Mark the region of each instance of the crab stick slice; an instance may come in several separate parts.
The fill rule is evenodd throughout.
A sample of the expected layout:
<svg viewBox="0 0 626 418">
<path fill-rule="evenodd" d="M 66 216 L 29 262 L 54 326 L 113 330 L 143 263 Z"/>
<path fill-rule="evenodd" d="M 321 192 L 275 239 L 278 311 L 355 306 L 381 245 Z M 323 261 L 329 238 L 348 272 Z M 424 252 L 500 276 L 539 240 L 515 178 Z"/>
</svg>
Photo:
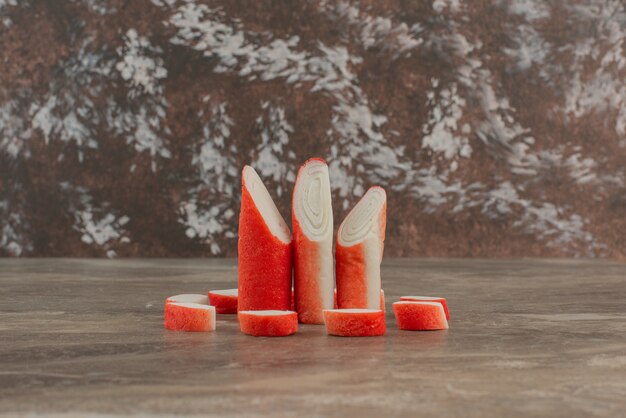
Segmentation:
<svg viewBox="0 0 626 418">
<path fill-rule="evenodd" d="M 297 313 L 293 311 L 283 310 L 275 310 L 245 311 L 239 310 L 238 317 L 241 331 L 246 334 L 254 336 L 280 337 L 294 334 L 298 329 L 298 322 Z"/>
<path fill-rule="evenodd" d="M 251 166 L 245 166 L 242 173 L 242 199 L 239 223 L 238 260 L 238 310 L 288 310 L 290 307 L 292 275 L 292 257 L 291 234 L 265 186 L 258 175 Z"/>
<path fill-rule="evenodd" d="M 313 158 L 308 160 L 300 167 L 295 184 L 292 202 L 292 218 L 294 261 L 294 299 L 299 321 L 308 324 L 324 324 L 323 309 L 333 309 L 334 267 L 332 248 L 333 244 L 333 221 L 329 175 L 328 167 L 323 159 Z"/>
<path fill-rule="evenodd" d="M 385 290 L 381 289 L 380 296 L 380 309 L 384 311 L 386 310 L 385 307 L 385 296 L 384 291 Z M 338 290 L 334 289 L 334 304 L 333 308 L 336 309 L 338 308 L 337 303 L 337 291 Z"/>
<path fill-rule="evenodd" d="M 194 303 L 208 305 L 208 300 L 207 295 L 199 294 L 182 294 L 180 295 L 171 296 L 166 299 L 166 303 Z"/>
<path fill-rule="evenodd" d="M 327 334 L 331 335 L 349 337 L 356 337 L 379 336 L 384 335 L 386 331 L 385 315 L 383 310 L 377 309 L 333 309 L 331 310 L 324 310 L 324 315 Z"/>
<path fill-rule="evenodd" d="M 217 290 L 209 291 L 208 294 L 209 303 L 216 308 L 216 314 L 237 314 L 238 298 L 238 289 L 226 289 L 224 290 Z"/>
<path fill-rule="evenodd" d="M 374 309 L 380 309 L 380 294 L 381 288 L 380 265 L 382 260 L 384 243 L 386 220 L 386 192 L 380 187 L 372 187 L 367 192 L 349 213 L 340 226 L 337 234 L 336 251 L 336 270 L 337 304 L 340 309 L 351 308 Z"/>
<path fill-rule="evenodd" d="M 178 331 L 201 332 L 214 331 L 216 327 L 216 312 L 215 307 L 204 304 L 181 302 L 171 302 L 165 304 L 164 319 L 164 325 L 166 329 Z"/>
<path fill-rule="evenodd" d="M 445 314 L 447 320 L 450 321 L 450 316 L 448 307 L 447 302 L 445 298 L 438 297 L 420 296 L 401 296 L 399 301 L 416 301 L 433 302 L 437 302 L 442 304 Z"/>
<path fill-rule="evenodd" d="M 449 328 L 448 324 L 442 304 L 438 302 L 399 301 L 392 304 L 399 330 L 444 330 Z"/>
</svg>

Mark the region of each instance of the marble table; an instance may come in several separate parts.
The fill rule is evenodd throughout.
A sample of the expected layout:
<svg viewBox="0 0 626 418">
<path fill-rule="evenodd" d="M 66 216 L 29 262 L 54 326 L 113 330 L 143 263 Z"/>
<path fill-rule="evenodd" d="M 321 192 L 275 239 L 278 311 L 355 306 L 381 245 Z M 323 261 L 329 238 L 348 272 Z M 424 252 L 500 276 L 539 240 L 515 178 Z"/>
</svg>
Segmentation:
<svg viewBox="0 0 626 418">
<path fill-rule="evenodd" d="M 287 338 L 256 338 L 240 334 L 235 316 L 219 316 L 216 333 L 178 333 L 162 329 L 162 305 L 166 296 L 236 286 L 236 260 L 170 260 L 4 259 L 0 261 L 0 415 L 91 416 L 191 415 L 215 417 L 330 417 L 451 416 L 484 417 L 524 416 L 569 417 L 623 417 L 626 410 L 626 265 L 614 262 L 563 260 L 492 260 L 388 259 L 383 265 L 383 282 L 387 297 L 388 334 L 384 337 L 368 338 L 327 337 L 322 326 L 301 326 L 299 333 Z M 405 293 L 447 296 L 452 317 L 449 331 L 411 332 L 397 330 L 389 304 Z"/>
</svg>

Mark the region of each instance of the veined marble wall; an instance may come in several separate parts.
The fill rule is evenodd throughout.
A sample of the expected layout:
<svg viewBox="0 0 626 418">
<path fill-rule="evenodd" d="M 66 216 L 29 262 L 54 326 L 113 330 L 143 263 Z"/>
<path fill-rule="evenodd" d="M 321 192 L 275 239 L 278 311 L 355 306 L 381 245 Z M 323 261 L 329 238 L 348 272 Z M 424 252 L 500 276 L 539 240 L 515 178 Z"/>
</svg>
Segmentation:
<svg viewBox="0 0 626 418">
<path fill-rule="evenodd" d="M 260 172 L 284 216 L 290 218 L 290 198 L 297 168 L 309 156 L 325 157 L 331 168 L 336 226 L 368 186 L 378 183 L 387 189 L 389 198 L 386 255 L 470 256 L 474 257 L 557 256 L 626 258 L 626 6 L 622 0 L 551 1 L 529 0 L 342 1 L 58 0 L 0 0 L 0 254 L 19 256 L 235 256 L 241 168 L 248 162 Z"/>
</svg>

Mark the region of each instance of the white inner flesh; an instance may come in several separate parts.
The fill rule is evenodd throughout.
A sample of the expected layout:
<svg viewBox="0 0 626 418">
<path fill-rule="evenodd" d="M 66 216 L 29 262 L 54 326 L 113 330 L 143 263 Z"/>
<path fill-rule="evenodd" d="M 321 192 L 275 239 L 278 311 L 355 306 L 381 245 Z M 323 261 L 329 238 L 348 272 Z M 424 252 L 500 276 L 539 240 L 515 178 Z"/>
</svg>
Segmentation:
<svg viewBox="0 0 626 418">
<path fill-rule="evenodd" d="M 238 313 L 250 314 L 248 315 L 266 316 L 287 315 L 294 313 L 294 311 L 282 310 L 265 310 L 253 311 L 247 310 L 249 311 L 241 311 Z"/>
<path fill-rule="evenodd" d="M 188 303 L 201 304 L 208 305 L 208 298 L 206 295 L 198 294 L 182 294 L 180 295 L 172 296 L 166 299 L 171 303 Z"/>
<path fill-rule="evenodd" d="M 215 290 L 210 291 L 209 293 L 218 295 L 227 296 L 238 296 L 238 290 L 236 287 L 235 289 L 231 289 Z"/>
<path fill-rule="evenodd" d="M 401 298 L 410 299 L 414 299 L 417 301 L 422 301 L 437 300 L 444 299 L 439 297 L 421 296 L 401 296 Z"/>
<path fill-rule="evenodd" d="M 316 241 L 328 239 L 332 240 L 333 223 L 330 186 L 328 167 L 324 162 L 317 160 L 312 160 L 307 162 L 300 172 L 294 190 L 293 205 L 294 213 L 304 233 L 309 240 Z"/>
<path fill-rule="evenodd" d="M 215 307 L 209 305 L 196 303 L 180 303 L 176 302 L 178 303 L 172 303 L 172 305 L 188 308 L 198 309 L 202 309 L 212 311 L 216 310 L 215 309 Z"/>
<path fill-rule="evenodd" d="M 346 313 L 356 314 L 363 313 L 369 313 L 382 312 L 382 310 L 378 309 L 367 309 L 352 308 L 348 309 L 332 309 L 324 310 L 329 312 Z"/>
<path fill-rule="evenodd" d="M 360 243 L 369 237 L 374 236 L 378 240 L 379 226 L 379 214 L 386 201 L 386 195 L 384 189 L 377 187 L 372 187 L 367 192 L 349 213 L 339 227 L 338 236 L 339 243 L 343 246 L 352 246 Z"/>
<path fill-rule="evenodd" d="M 287 225 L 278 210 L 267 189 L 254 169 L 249 166 L 245 166 L 243 173 L 244 183 L 255 204 L 271 233 L 285 243 L 291 243 L 291 234 Z"/>
<path fill-rule="evenodd" d="M 318 276 L 320 293 L 324 307 L 332 308 L 334 304 L 332 290 L 334 286 L 334 264 L 332 247 L 333 243 L 333 219 L 329 175 L 328 166 L 321 160 L 310 160 L 301 169 L 294 189 L 293 204 L 294 215 L 300 225 L 302 232 L 308 239 L 317 243 L 319 247 L 317 264 L 319 268 Z"/>
</svg>

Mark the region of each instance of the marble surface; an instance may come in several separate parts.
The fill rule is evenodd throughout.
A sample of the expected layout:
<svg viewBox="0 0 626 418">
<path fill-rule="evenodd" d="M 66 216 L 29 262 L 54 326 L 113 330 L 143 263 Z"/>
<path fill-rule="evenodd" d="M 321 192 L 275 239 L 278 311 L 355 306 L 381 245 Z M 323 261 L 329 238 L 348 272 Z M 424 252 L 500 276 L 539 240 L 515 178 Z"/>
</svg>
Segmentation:
<svg viewBox="0 0 626 418">
<path fill-rule="evenodd" d="M 0 416 L 41 415 L 51 416 L 132 415 L 243 417 L 357 416 L 362 417 L 417 416 L 430 417 L 454 416 L 485 417 L 521 416 L 580 417 L 617 417 L 626 409 L 626 265 L 612 262 L 561 260 L 495 260 L 386 259 L 382 274 L 388 305 L 404 293 L 447 296 L 452 314 L 451 329 L 439 332 L 399 332 L 388 308 L 388 334 L 381 338 L 356 338 L 327 337 L 322 326 L 301 326 L 299 333 L 291 337 L 273 339 L 249 337 L 240 333 L 234 316 L 219 316 L 216 333 L 177 333 L 162 329 L 162 304 L 167 295 L 236 286 L 235 260 L 40 260 L 0 259 Z"/>
<path fill-rule="evenodd" d="M 396 236 L 385 244 L 387 256 L 492 258 L 551 257 L 626 259 L 626 0 L 311 0 L 303 1 L 207 0 L 0 0 L 0 256 L 53 257 L 183 257 L 236 256 L 241 169 L 248 163 L 259 172 L 284 218 L 290 219 L 291 197 L 298 168 L 308 157 L 323 157 L 329 164 L 336 227 L 368 187 L 379 184 L 388 191 L 388 233 Z"/>
</svg>

